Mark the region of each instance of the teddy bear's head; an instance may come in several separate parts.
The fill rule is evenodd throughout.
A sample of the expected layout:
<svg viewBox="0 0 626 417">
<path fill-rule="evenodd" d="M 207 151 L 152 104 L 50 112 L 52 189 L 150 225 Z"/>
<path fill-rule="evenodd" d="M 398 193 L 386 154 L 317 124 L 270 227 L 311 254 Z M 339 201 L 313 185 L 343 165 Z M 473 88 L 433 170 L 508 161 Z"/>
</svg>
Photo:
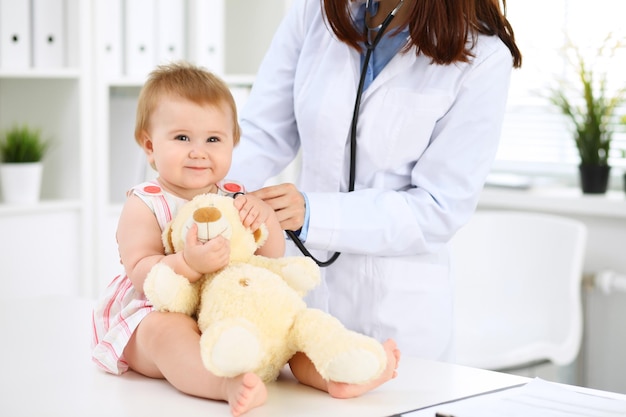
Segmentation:
<svg viewBox="0 0 626 417">
<path fill-rule="evenodd" d="M 269 232 L 264 224 L 253 233 L 249 228 L 244 227 L 240 219 L 238 210 L 234 207 L 234 198 L 215 194 L 203 194 L 195 197 L 189 202 L 182 206 L 174 219 L 165 229 L 162 236 L 165 249 L 167 254 L 182 251 L 185 244 L 185 240 L 190 227 L 195 223 L 198 227 L 198 239 L 203 242 L 221 235 L 231 241 L 231 261 L 238 261 L 245 262 L 253 255 L 255 251 L 265 243 Z"/>
</svg>

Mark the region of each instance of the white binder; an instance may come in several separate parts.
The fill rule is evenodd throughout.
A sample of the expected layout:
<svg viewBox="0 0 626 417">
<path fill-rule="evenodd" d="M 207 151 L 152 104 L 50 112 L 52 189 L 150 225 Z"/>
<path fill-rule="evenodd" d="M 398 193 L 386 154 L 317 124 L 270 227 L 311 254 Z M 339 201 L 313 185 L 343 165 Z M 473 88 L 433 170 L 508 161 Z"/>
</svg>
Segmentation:
<svg viewBox="0 0 626 417">
<path fill-rule="evenodd" d="M 33 67 L 45 69 L 56 68 L 62 68 L 65 64 L 64 6 L 65 0 L 32 0 L 32 9 L 33 37 L 32 41 L 33 49 Z M 13 1 L 14 4 L 21 3 Z"/>
<path fill-rule="evenodd" d="M 156 32 L 155 28 L 156 18 L 156 0 L 126 0 L 124 8 L 125 14 L 125 21 L 124 25 L 125 35 L 125 75 L 132 77 L 145 78 L 149 72 L 153 70 L 156 64 Z"/>
<path fill-rule="evenodd" d="M 190 17 L 191 35 L 189 41 L 191 50 L 190 55 L 192 59 L 196 64 L 204 67 L 218 74 L 224 74 L 225 68 L 225 55 L 224 51 L 225 33 L 225 0 L 190 0 Z"/>
<path fill-rule="evenodd" d="M 185 42 L 185 30 L 186 26 L 185 15 L 185 2 L 178 0 L 157 0 L 157 19 L 156 23 L 157 49 L 157 59 L 159 63 L 164 63 L 181 60 L 185 57 L 185 52 L 184 48 Z"/>
<path fill-rule="evenodd" d="M 30 12 L 30 1 L 0 0 L 0 69 L 25 69 L 30 67 L 31 35 Z"/>
<path fill-rule="evenodd" d="M 122 0 L 96 0 L 94 6 L 96 22 L 96 45 L 98 57 L 98 62 L 97 67 L 104 77 L 108 79 L 115 79 L 121 77 L 123 72 L 122 56 L 123 52 L 122 43 Z"/>
</svg>

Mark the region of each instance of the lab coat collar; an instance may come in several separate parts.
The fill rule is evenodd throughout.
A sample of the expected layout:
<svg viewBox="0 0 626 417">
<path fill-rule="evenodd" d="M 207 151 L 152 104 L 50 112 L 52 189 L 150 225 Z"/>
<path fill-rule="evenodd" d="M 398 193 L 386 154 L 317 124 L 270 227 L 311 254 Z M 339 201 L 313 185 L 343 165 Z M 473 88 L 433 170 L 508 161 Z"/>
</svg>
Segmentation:
<svg viewBox="0 0 626 417">
<path fill-rule="evenodd" d="M 371 85 L 363 92 L 362 100 L 364 101 L 378 89 L 400 73 L 411 69 L 418 58 L 413 47 L 406 52 L 400 51 L 394 56 L 373 81 Z M 361 71 L 360 57 L 359 53 L 352 48 L 346 46 L 349 51 L 350 58 L 352 62 L 354 89 L 355 94 L 358 87 Z"/>
</svg>

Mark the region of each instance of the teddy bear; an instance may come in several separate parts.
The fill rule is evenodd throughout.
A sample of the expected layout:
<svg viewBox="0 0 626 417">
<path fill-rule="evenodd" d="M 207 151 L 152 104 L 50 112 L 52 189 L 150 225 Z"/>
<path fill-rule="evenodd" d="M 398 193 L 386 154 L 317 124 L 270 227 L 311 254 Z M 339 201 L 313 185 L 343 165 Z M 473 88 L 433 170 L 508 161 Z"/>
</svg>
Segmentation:
<svg viewBox="0 0 626 417">
<path fill-rule="evenodd" d="M 320 282 L 320 269 L 310 258 L 301 256 L 287 256 L 280 258 L 269 258 L 253 254 L 267 239 L 268 231 L 264 224 L 254 232 L 242 225 L 232 197 L 204 193 L 184 204 L 162 234 L 166 254 L 183 250 L 187 232 L 193 223 L 198 224 L 198 240 L 206 240 L 221 235 L 230 240 L 231 252 L 229 265 L 220 270 L 206 275 L 193 284 L 163 263 L 156 264 L 149 273 L 144 285 L 144 292 L 156 310 L 182 313 L 196 317 L 201 333 L 200 341 L 202 361 L 207 369 L 218 376 L 231 377 L 247 372 L 255 372 L 265 383 L 275 380 L 284 366 L 297 351 L 305 353 L 325 380 L 356 384 L 369 382 L 379 376 L 386 367 L 386 355 L 382 346 L 377 340 L 346 328 L 333 316 L 320 310 L 307 307 L 302 297 Z"/>
</svg>

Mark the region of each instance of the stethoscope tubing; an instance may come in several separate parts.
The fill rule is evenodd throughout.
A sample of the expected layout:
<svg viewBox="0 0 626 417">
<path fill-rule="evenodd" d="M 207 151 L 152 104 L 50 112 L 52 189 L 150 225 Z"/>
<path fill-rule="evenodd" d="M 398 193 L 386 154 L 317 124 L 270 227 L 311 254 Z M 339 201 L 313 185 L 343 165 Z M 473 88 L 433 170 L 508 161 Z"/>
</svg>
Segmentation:
<svg viewBox="0 0 626 417">
<path fill-rule="evenodd" d="M 382 23 L 375 29 L 379 30 L 371 43 L 367 35 L 365 45 L 367 50 L 366 51 L 361 70 L 354 106 L 350 130 L 350 162 L 348 192 L 354 192 L 356 171 L 357 126 L 367 70 L 373 51 L 381 40 L 384 33 L 402 4 L 404 0 L 401 0 L 395 8 L 390 12 Z M 285 230 L 287 234 L 298 248 L 305 256 L 310 257 L 319 267 L 328 267 L 337 260 L 341 253 L 336 251 L 327 261 L 321 261 L 311 254 L 296 234 L 290 230 Z"/>
</svg>

